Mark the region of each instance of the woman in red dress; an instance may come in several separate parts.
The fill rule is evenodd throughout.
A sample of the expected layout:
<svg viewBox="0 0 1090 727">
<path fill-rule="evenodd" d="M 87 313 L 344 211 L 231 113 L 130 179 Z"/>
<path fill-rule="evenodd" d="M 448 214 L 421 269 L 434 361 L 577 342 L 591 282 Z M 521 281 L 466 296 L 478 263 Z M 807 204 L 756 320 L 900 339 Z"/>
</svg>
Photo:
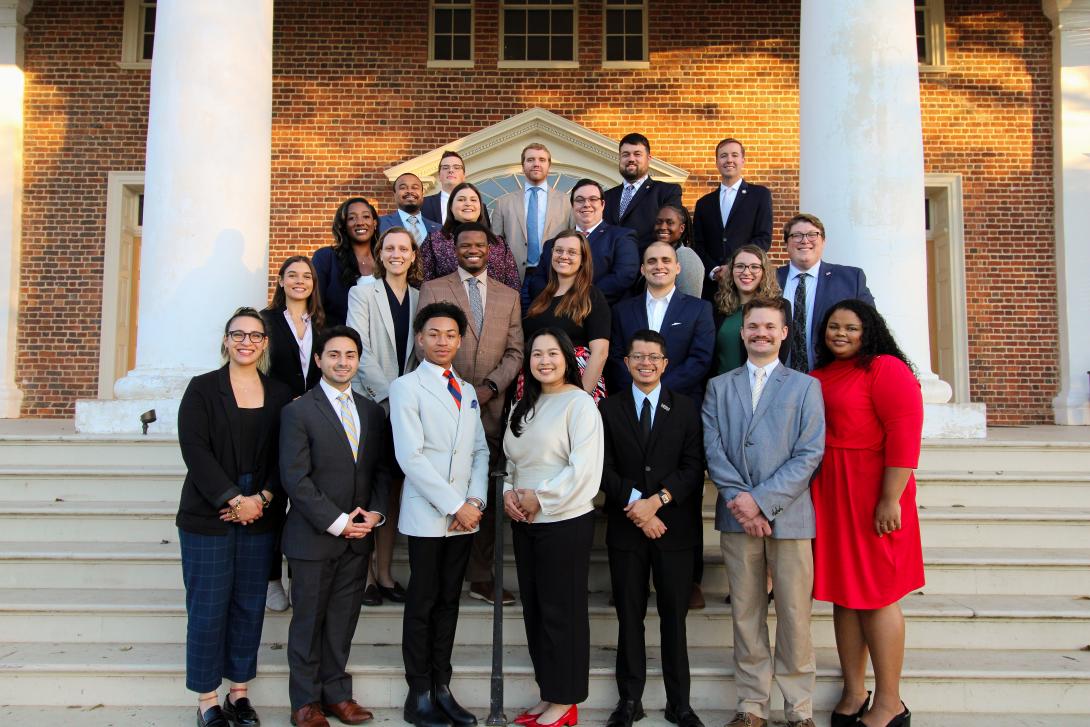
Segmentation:
<svg viewBox="0 0 1090 727">
<path fill-rule="evenodd" d="M 826 314 L 816 346 L 816 367 L 812 374 L 821 382 L 826 411 L 826 448 L 823 462 L 811 488 L 816 518 L 814 598 L 833 602 L 836 643 L 844 680 L 842 695 L 832 715 L 832 727 L 863 724 L 867 727 L 909 727 L 911 714 L 900 699 L 899 685 L 904 653 L 905 626 L 898 600 L 925 584 L 913 470 L 918 466 L 923 418 L 922 394 L 909 360 L 900 350 L 881 315 L 871 306 L 858 300 L 844 300 Z M 869 652 L 875 675 L 874 704 L 864 685 Z"/>
</svg>

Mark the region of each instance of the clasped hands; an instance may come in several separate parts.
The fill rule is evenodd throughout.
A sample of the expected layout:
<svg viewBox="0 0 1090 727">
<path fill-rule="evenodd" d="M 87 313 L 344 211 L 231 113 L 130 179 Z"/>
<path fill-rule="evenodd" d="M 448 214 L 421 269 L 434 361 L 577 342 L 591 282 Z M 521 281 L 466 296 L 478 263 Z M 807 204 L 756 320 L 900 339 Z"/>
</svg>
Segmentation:
<svg viewBox="0 0 1090 727">
<path fill-rule="evenodd" d="M 264 512 L 264 505 L 259 495 L 243 496 L 239 495 L 236 499 L 238 506 L 229 505 L 219 510 L 219 519 L 224 522 L 235 523 L 245 526 L 261 518 Z"/>
<path fill-rule="evenodd" d="M 349 514 L 349 521 L 340 535 L 347 539 L 361 539 L 367 536 L 382 521 L 382 516 L 378 513 L 365 510 L 361 507 L 358 507 Z M 363 522 L 356 522 L 357 516 L 363 516 Z"/>
<path fill-rule="evenodd" d="M 471 503 L 467 501 L 454 513 L 452 521 L 447 531 L 456 532 L 471 532 L 477 527 L 484 512 Z"/>
<path fill-rule="evenodd" d="M 727 503 L 732 515 L 742 526 L 746 534 L 755 537 L 762 537 L 771 536 L 772 532 L 770 523 L 762 513 L 754 498 L 748 492 L 742 492 Z"/>
<path fill-rule="evenodd" d="M 628 519 L 640 529 L 648 539 L 660 539 L 667 529 L 665 525 L 656 514 L 662 502 L 655 496 L 647 498 L 637 499 L 628 504 L 624 509 Z"/>
<path fill-rule="evenodd" d="M 505 492 L 503 497 L 504 503 L 504 511 L 513 521 L 518 522 L 532 523 L 537 514 L 541 511 L 541 505 L 534 489 L 517 488 Z"/>
</svg>

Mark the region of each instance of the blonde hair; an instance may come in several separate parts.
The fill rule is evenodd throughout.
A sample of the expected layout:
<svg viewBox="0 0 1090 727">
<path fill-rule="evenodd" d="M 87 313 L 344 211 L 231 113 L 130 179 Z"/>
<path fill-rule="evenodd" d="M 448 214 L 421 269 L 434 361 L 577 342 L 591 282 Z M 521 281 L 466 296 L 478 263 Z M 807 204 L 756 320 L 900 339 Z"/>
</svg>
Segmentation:
<svg viewBox="0 0 1090 727">
<path fill-rule="evenodd" d="M 725 266 L 726 270 L 720 276 L 718 288 L 715 294 L 715 302 L 717 310 L 722 314 L 727 316 L 731 315 L 741 308 L 743 304 L 741 293 L 735 285 L 733 273 L 733 266 L 738 255 L 743 252 L 751 254 L 759 258 L 762 266 L 762 278 L 753 294 L 753 298 L 762 298 L 766 299 L 775 298 L 781 296 L 781 290 L 776 277 L 775 270 L 765 251 L 756 245 L 747 244 L 740 247 L 734 251 Z"/>
<path fill-rule="evenodd" d="M 418 288 L 424 283 L 423 267 L 419 247 L 414 236 L 406 228 L 399 226 L 393 226 L 385 230 L 379 238 L 373 252 L 373 274 L 376 279 L 385 279 L 387 272 L 381 260 L 381 252 L 386 238 L 390 235 L 396 233 L 404 234 L 408 236 L 414 256 L 414 260 L 407 272 L 407 281 L 409 285 Z"/>
<path fill-rule="evenodd" d="M 264 349 L 257 362 L 257 368 L 262 374 L 267 373 L 271 363 L 270 346 L 265 322 L 258 311 L 251 307 L 243 306 L 236 309 L 226 322 L 224 328 L 224 336 L 221 342 L 221 365 L 228 364 L 229 356 L 226 341 L 231 324 L 236 318 L 247 317 L 255 319 L 261 323 L 262 330 L 266 335 Z"/>
</svg>

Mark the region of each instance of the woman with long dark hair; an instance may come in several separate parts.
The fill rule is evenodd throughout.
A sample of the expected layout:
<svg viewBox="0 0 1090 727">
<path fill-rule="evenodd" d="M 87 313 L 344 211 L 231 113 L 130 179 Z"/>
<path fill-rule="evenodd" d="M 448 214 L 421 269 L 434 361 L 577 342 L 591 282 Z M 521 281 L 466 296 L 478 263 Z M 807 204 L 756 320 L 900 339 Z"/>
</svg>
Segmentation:
<svg viewBox="0 0 1090 727">
<path fill-rule="evenodd" d="M 278 467 L 280 410 L 292 399 L 288 387 L 261 372 L 268 366 L 267 332 L 261 315 L 253 308 L 238 308 L 227 321 L 221 344 L 222 368 L 192 378 L 181 400 L 178 415 L 178 438 L 186 469 L 177 516 L 187 615 L 186 660 L 186 688 L 199 693 L 197 727 L 228 727 L 228 719 L 236 725 L 257 726 L 260 721 L 248 698 L 247 683 L 254 678 L 265 609 L 268 578 L 280 521 L 265 514 L 271 504 L 284 500 Z M 223 706 L 219 707 L 218 690 L 224 678 L 233 682 Z"/>
<path fill-rule="evenodd" d="M 817 329 L 816 367 L 812 374 L 821 382 L 826 414 L 826 444 L 823 462 L 811 487 L 816 523 L 814 546 L 814 598 L 834 603 L 834 627 L 844 686 L 831 718 L 834 727 L 861 724 L 871 727 L 908 727 L 912 715 L 900 698 L 899 685 L 904 655 L 905 623 L 898 601 L 905 595 L 924 586 L 924 574 L 914 475 L 920 454 L 923 413 L 921 390 L 910 361 L 898 346 L 881 315 L 868 303 L 852 299 L 833 305 Z M 868 653 L 876 676 L 873 704 L 865 687 Z"/>
<path fill-rule="evenodd" d="M 454 232 L 459 225 L 468 222 L 478 222 L 485 227 L 488 243 L 487 275 L 517 291 L 521 288 L 517 262 L 503 238 L 492 233 L 483 199 L 475 186 L 468 182 L 463 182 L 452 189 L 449 197 L 446 220 L 441 228 L 430 234 L 421 247 L 420 252 L 425 280 L 432 280 L 454 273 L 458 267 L 455 249 Z"/>
<path fill-rule="evenodd" d="M 374 247 L 377 237 L 379 212 L 366 198 L 354 197 L 343 202 L 335 212 L 331 227 L 334 244 L 320 249 L 313 255 L 313 263 L 318 275 L 320 294 L 328 327 L 345 324 L 347 313 L 347 302 L 349 290 L 356 285 L 358 281 L 373 282 Z"/>
<path fill-rule="evenodd" d="M 717 329 L 715 352 L 716 374 L 722 374 L 744 365 L 747 357 L 741 336 L 742 320 L 742 309 L 745 303 L 754 298 L 773 299 L 781 297 L 781 290 L 776 278 L 775 269 L 765 251 L 756 245 L 746 244 L 735 250 L 722 271 L 714 300 Z"/>
<path fill-rule="evenodd" d="M 607 394 L 602 373 L 608 355 L 611 321 L 610 309 L 604 294 L 593 285 L 593 267 L 589 242 L 584 234 L 572 229 L 560 233 L 554 240 L 546 287 L 532 302 L 523 323 L 523 329 L 528 341 L 537 332 L 545 328 L 556 328 L 562 330 L 573 344 L 582 387 L 598 401 Z"/>
<path fill-rule="evenodd" d="M 603 467 L 604 436 L 602 422 L 593 400 L 583 390 L 571 341 L 561 329 L 545 327 L 530 335 L 524 367 L 524 393 L 513 409 L 503 444 L 509 467 L 503 496 L 505 513 L 512 519 L 513 545 L 528 645 L 541 701 L 516 718 L 516 723 L 548 727 L 563 727 L 578 724 L 578 704 L 587 698 L 589 685 L 589 642 L 588 585 L 590 552 L 593 539 L 593 500 L 600 486 Z"/>
</svg>

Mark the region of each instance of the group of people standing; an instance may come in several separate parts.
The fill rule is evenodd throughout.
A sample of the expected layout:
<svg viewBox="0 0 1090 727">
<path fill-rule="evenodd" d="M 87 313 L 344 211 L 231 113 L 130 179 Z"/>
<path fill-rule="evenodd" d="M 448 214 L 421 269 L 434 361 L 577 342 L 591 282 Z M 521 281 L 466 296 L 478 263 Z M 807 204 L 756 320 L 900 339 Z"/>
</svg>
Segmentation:
<svg viewBox="0 0 1090 727">
<path fill-rule="evenodd" d="M 701 500 L 706 473 L 718 491 L 715 520 L 730 586 L 738 712 L 728 727 L 761 727 L 767 722 L 773 677 L 783 694 L 791 727 L 813 726 L 814 653 L 810 638 L 810 599 L 831 600 L 844 686 L 832 725 L 909 725 L 910 714 L 898 695 L 905 626 L 897 601 L 924 583 L 913 474 L 919 454 L 923 404 L 913 370 L 876 310 L 861 269 L 822 262 L 826 231 L 817 216 L 796 214 L 782 228 L 789 264 L 771 265 L 772 197 L 766 188 L 744 182 L 745 148 L 726 138 L 715 149 L 722 185 L 698 201 L 693 218 L 681 203 L 681 188 L 649 177 L 650 142 L 632 133 L 619 143 L 620 184 L 610 189 L 584 178 L 566 195 L 549 186 L 551 155 L 543 144 L 522 150 L 523 188 L 497 199 L 491 217 L 458 152 L 445 151 L 439 165 L 440 191 L 426 198 L 418 177 L 404 173 L 393 182 L 394 211 L 384 216 L 365 198 L 348 198 L 333 214 L 333 245 L 282 263 L 272 303 L 263 311 L 240 307 L 224 325 L 222 368 L 194 378 L 180 403 L 179 438 L 187 469 L 178 516 L 187 607 L 187 687 L 199 694 L 197 727 L 260 724 L 246 687 L 254 676 L 264 610 L 293 608 L 287 648 L 292 725 L 326 727 L 328 716 L 356 725 L 374 716 L 354 700 L 347 663 L 362 604 L 404 603 L 402 647 L 408 691 L 403 717 L 418 727 L 477 724 L 450 691 L 455 634 L 464 580 L 473 599 L 515 603 L 515 594 L 495 587 L 493 523 L 500 507 L 511 522 L 518 587 L 539 700 L 514 720 L 530 727 L 574 726 L 589 689 L 588 583 L 597 494 L 603 491 L 612 597 L 619 621 L 616 672 L 619 700 L 607 727 L 629 727 L 642 717 L 646 667 L 644 621 L 652 582 L 660 621 L 667 719 L 685 727 L 704 727 L 692 706 L 685 621 L 689 610 L 704 607 Z M 407 536 L 410 576 L 406 587 L 392 577 L 395 532 Z M 778 622 L 773 663 L 765 621 L 774 592 Z M 501 502 L 496 502 L 487 478 L 499 466 L 507 471 Z M 873 700 L 865 685 L 868 656 L 876 673 Z M 290 593 L 282 588 L 282 555 L 287 557 Z M 223 678 L 233 683 L 222 705 L 217 692 Z"/>
</svg>

